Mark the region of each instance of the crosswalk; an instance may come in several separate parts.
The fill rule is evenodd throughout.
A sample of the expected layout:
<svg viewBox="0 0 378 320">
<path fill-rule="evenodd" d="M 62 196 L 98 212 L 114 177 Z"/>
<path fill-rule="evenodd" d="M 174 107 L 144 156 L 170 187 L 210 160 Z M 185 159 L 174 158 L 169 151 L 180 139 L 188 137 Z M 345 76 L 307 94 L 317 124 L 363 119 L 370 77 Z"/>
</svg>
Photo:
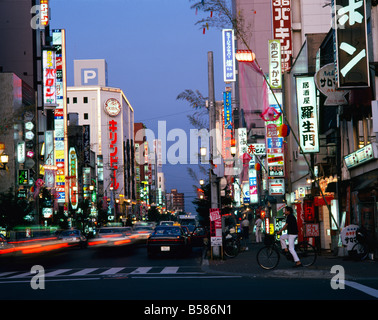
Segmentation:
<svg viewBox="0 0 378 320">
<path fill-rule="evenodd" d="M 184 266 L 149 266 L 147 267 L 100 267 L 96 268 L 92 267 L 88 268 L 75 268 L 69 269 L 69 268 L 49 270 L 44 270 L 44 278 L 64 278 L 71 277 L 69 278 L 82 277 L 98 277 L 125 276 L 129 277 L 140 276 L 200 276 L 205 274 L 200 267 Z M 36 274 L 29 271 L 8 271 L 4 272 L 0 272 L 0 281 L 32 278 Z"/>
</svg>

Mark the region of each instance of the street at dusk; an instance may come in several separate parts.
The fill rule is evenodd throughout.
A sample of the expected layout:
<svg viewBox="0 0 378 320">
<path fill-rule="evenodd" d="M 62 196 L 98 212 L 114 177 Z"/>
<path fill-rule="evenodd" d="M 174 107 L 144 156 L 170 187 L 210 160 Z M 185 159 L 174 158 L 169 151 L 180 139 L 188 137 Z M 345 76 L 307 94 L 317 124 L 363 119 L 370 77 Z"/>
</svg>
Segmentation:
<svg viewBox="0 0 378 320">
<path fill-rule="evenodd" d="M 334 315 L 353 301 L 369 311 L 378 297 L 378 4 L 376 0 L 265 0 L 0 0 L 0 297 L 3 307 L 17 310 L 20 301 L 40 315 L 49 303 L 55 311 L 66 309 L 59 302 L 70 301 L 72 314 L 89 316 L 94 311 L 119 309 L 138 318 L 237 318 L 260 315 L 268 316 L 302 312 L 319 314 L 330 306 Z M 303 310 L 285 310 L 291 300 L 294 308 L 302 304 Z"/>
</svg>

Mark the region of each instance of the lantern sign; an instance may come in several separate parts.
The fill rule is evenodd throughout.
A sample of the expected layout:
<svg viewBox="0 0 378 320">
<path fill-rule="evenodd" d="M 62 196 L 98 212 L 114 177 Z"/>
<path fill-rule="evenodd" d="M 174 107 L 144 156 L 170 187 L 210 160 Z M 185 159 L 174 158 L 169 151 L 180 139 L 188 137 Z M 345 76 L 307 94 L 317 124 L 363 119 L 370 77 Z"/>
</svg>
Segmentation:
<svg viewBox="0 0 378 320">
<path fill-rule="evenodd" d="M 366 5 L 365 0 L 358 1 L 344 0 L 334 0 L 334 7 L 335 47 L 336 48 L 337 78 L 338 87 L 343 88 L 370 87 L 367 39 L 366 16 Z"/>
</svg>

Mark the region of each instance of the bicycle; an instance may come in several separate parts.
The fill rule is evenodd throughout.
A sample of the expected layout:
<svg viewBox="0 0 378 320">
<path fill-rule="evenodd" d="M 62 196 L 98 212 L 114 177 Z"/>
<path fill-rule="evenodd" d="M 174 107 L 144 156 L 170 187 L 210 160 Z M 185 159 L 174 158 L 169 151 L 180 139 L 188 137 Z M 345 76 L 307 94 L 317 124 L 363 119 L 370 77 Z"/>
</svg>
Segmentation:
<svg viewBox="0 0 378 320">
<path fill-rule="evenodd" d="M 365 260 L 368 256 L 369 252 L 369 246 L 367 238 L 367 234 L 363 229 L 359 228 L 356 231 L 356 242 L 352 248 L 348 253 L 351 258 L 356 261 L 361 261 Z"/>
<path fill-rule="evenodd" d="M 225 235 L 224 233 L 223 243 L 224 243 L 223 247 L 223 251 L 226 256 L 230 258 L 233 258 L 237 256 L 241 249 L 241 245 L 239 236 L 235 233 L 226 233 Z"/>
<path fill-rule="evenodd" d="M 285 255 L 287 259 L 294 261 L 290 252 L 284 253 L 280 246 L 279 241 L 275 239 L 275 235 L 270 235 L 266 234 L 264 240 L 264 246 L 258 252 L 256 257 L 258 263 L 260 267 L 267 270 L 271 270 L 277 267 L 279 263 L 281 254 Z M 317 258 L 317 254 L 314 247 L 307 242 L 303 241 L 295 245 L 295 250 L 301 262 L 304 267 L 308 267 L 314 264 Z"/>
</svg>

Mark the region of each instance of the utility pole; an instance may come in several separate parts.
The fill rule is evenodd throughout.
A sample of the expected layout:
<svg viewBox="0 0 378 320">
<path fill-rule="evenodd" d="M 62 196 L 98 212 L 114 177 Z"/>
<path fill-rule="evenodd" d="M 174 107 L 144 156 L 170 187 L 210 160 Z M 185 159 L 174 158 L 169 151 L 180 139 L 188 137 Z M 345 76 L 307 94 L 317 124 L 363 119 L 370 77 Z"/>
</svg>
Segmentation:
<svg viewBox="0 0 378 320">
<path fill-rule="evenodd" d="M 213 53 L 211 50 L 208 54 L 208 78 L 209 100 L 209 119 L 210 141 L 210 150 L 209 154 L 210 162 L 213 163 L 214 158 L 218 158 L 217 146 L 216 135 L 216 106 L 214 86 L 214 74 L 213 57 Z M 211 198 L 211 209 L 220 208 L 218 199 L 218 189 L 217 176 L 212 172 L 212 168 L 210 168 L 210 176 Z M 213 257 L 220 257 L 220 246 L 212 246 L 212 253 Z"/>
</svg>

